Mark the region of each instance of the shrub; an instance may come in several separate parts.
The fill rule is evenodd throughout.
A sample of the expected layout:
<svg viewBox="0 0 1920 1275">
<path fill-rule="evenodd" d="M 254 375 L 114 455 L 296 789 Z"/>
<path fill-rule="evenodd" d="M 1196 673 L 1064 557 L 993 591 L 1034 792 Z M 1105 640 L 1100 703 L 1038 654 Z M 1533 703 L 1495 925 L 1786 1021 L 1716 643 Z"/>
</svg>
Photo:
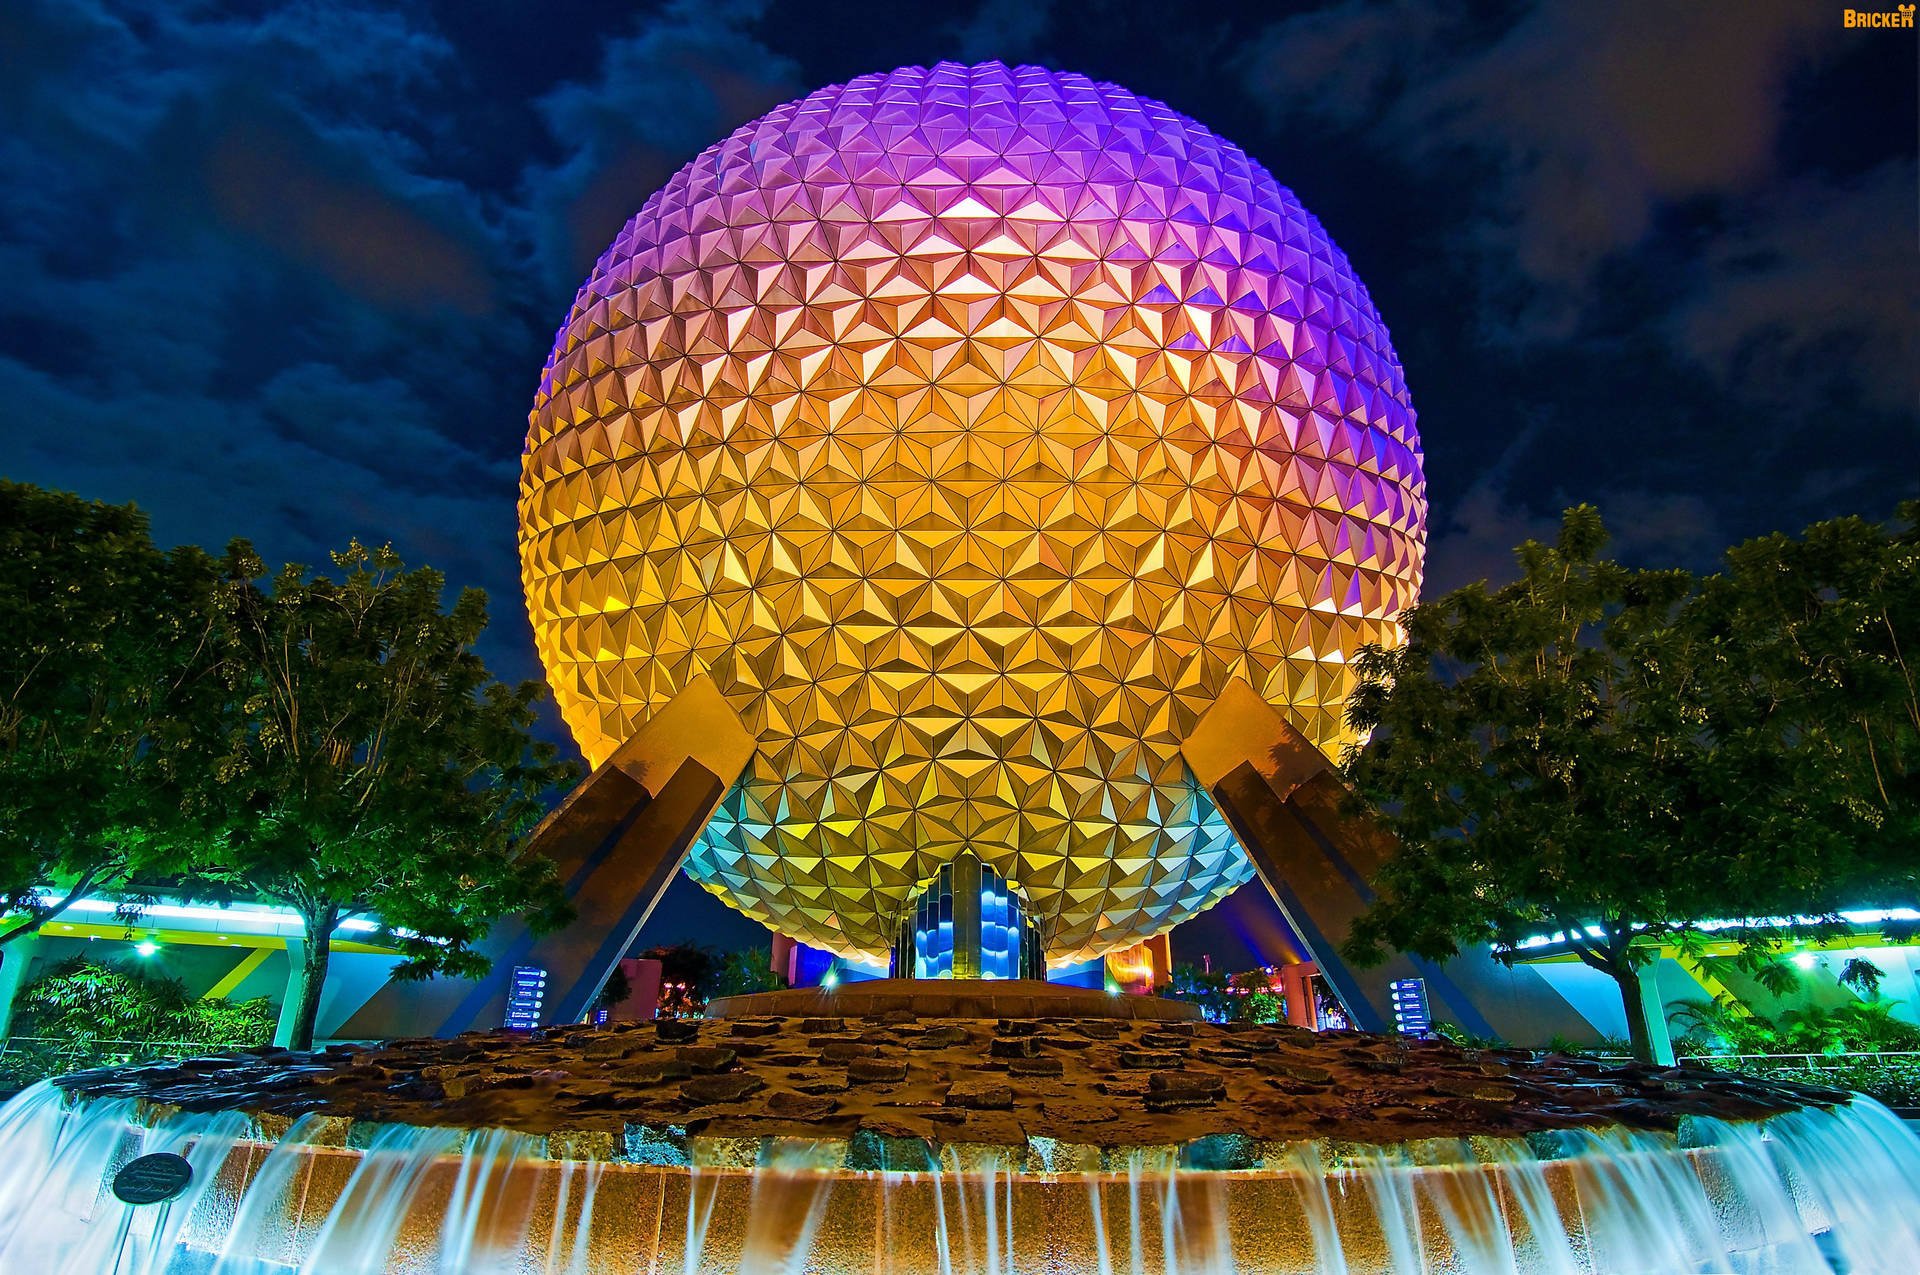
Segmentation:
<svg viewBox="0 0 1920 1275">
<path fill-rule="evenodd" d="M 266 1043 L 272 1035 L 276 1016 L 265 998 L 243 1001 L 190 998 L 179 981 L 147 974 L 140 970 L 79 956 L 55 965 L 19 990 L 13 1023 L 14 1044 L 0 1062 L 0 1085 L 13 1088 L 49 1076 L 100 1065 L 115 1065 L 181 1046 L 242 1047 Z"/>
</svg>

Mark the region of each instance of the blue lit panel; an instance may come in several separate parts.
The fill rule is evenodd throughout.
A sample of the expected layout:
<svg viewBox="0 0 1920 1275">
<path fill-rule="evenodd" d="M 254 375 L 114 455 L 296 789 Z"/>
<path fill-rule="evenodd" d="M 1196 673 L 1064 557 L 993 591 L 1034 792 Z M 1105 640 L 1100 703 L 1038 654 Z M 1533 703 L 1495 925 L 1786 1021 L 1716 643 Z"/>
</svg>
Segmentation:
<svg viewBox="0 0 1920 1275">
<path fill-rule="evenodd" d="M 1431 1030 L 1431 1022 L 1423 978 L 1393 981 L 1390 985 L 1396 1031 L 1406 1034 L 1425 1034 Z"/>
<path fill-rule="evenodd" d="M 938 873 L 923 886 L 898 931 L 894 951 L 894 975 L 918 978 L 1044 979 L 1045 973 L 1039 936 L 1017 888 L 970 854 L 942 865 Z"/>
<path fill-rule="evenodd" d="M 539 1026 L 548 972 L 543 967 L 518 966 L 513 969 L 504 1024 L 507 1028 L 530 1029 Z"/>
</svg>

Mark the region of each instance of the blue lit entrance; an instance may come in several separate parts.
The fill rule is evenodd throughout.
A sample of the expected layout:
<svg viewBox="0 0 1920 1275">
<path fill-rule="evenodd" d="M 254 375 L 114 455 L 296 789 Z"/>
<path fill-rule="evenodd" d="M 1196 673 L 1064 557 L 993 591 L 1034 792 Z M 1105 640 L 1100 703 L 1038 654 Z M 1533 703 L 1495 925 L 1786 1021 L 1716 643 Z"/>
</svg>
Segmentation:
<svg viewBox="0 0 1920 1275">
<path fill-rule="evenodd" d="M 897 929 L 892 962 L 892 976 L 933 979 L 1045 979 L 1044 954 L 1037 927 L 1027 915 L 1018 888 L 965 851 L 925 884 Z"/>
</svg>

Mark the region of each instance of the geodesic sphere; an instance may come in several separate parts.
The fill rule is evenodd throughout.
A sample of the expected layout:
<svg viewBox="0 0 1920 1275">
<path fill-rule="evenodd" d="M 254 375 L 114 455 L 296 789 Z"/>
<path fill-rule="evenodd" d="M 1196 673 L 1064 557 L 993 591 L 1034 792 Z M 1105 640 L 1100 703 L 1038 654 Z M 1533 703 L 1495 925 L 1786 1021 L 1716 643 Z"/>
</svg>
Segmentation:
<svg viewBox="0 0 1920 1275">
<path fill-rule="evenodd" d="M 1098 954 L 1161 932 L 1249 878 L 1249 864 L 1179 756 L 1180 742 L 1230 679 L 1247 679 L 1324 749 L 1343 744 L 1349 656 L 1361 643 L 1398 641 L 1395 615 L 1416 598 L 1424 545 L 1425 489 L 1413 412 L 1381 317 L 1322 227 L 1243 152 L 1163 105 L 1080 76 L 990 63 L 869 75 L 778 108 L 701 154 L 652 197 L 599 260 L 560 330 L 531 414 L 519 512 L 529 612 L 561 714 L 596 764 L 693 678 L 708 673 L 759 740 L 758 754 L 691 852 L 687 871 L 738 909 L 808 944 L 881 958 L 915 888 L 964 848 L 1022 888 L 1055 961 Z"/>
</svg>

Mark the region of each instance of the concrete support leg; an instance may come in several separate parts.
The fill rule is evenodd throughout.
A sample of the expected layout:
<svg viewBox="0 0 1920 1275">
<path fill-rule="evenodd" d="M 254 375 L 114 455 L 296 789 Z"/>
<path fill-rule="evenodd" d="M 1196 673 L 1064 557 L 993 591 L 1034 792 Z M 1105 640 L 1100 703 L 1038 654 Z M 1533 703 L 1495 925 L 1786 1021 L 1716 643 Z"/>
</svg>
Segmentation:
<svg viewBox="0 0 1920 1275">
<path fill-rule="evenodd" d="M 1319 1030 L 1318 1009 L 1313 984 L 1316 967 L 1310 963 L 1297 963 L 1281 966 L 1280 971 L 1287 1023 L 1293 1026 L 1315 1031 Z"/>
<path fill-rule="evenodd" d="M 1477 1036 L 1495 1036 L 1521 1044 L 1544 1044 L 1556 1032 L 1574 1041 L 1592 1037 L 1591 1027 L 1531 969 L 1502 966 L 1486 948 L 1469 948 L 1441 966 L 1404 952 L 1389 952 L 1380 964 L 1365 969 L 1345 960 L 1341 950 L 1355 923 L 1374 901 L 1373 877 L 1398 848 L 1391 834 L 1374 819 L 1349 809 L 1347 789 L 1330 761 L 1245 682 L 1231 682 L 1181 746 L 1192 774 L 1209 793 L 1311 960 L 1355 1027 L 1373 1032 L 1394 1030 L 1394 982 L 1422 979 L 1434 1020 L 1455 1022 Z"/>
<path fill-rule="evenodd" d="M 20 988 L 24 984 L 39 943 L 38 935 L 26 935 L 0 948 L 0 1041 L 4 1041 L 9 1034 L 14 1002 Z"/>
<path fill-rule="evenodd" d="M 751 761 L 756 742 L 708 678 L 687 686 L 591 775 L 531 835 L 528 852 L 550 858 L 578 916 L 568 927 L 536 936 L 520 916 L 503 917 L 474 949 L 492 963 L 491 973 L 479 980 L 444 978 L 385 985 L 335 1031 L 340 1040 L 487 1030 L 537 1014 L 540 1023 L 577 1023 L 587 1016 L 611 972 L 631 948 L 643 925 L 723 796 Z M 536 1012 L 526 989 L 544 987 Z M 527 971 L 516 985 L 515 969 Z"/>
<path fill-rule="evenodd" d="M 286 942 L 286 953 L 289 966 L 286 986 L 281 1003 L 273 1044 L 283 1047 L 290 1046 L 297 1016 L 300 993 L 300 984 L 304 963 L 304 939 L 288 938 Z"/>
<path fill-rule="evenodd" d="M 1657 984 L 1656 971 L 1657 961 L 1640 967 L 1637 973 L 1647 1028 L 1654 1061 L 1663 1065 L 1673 1065 L 1676 1060 L 1661 992 Z"/>
</svg>

